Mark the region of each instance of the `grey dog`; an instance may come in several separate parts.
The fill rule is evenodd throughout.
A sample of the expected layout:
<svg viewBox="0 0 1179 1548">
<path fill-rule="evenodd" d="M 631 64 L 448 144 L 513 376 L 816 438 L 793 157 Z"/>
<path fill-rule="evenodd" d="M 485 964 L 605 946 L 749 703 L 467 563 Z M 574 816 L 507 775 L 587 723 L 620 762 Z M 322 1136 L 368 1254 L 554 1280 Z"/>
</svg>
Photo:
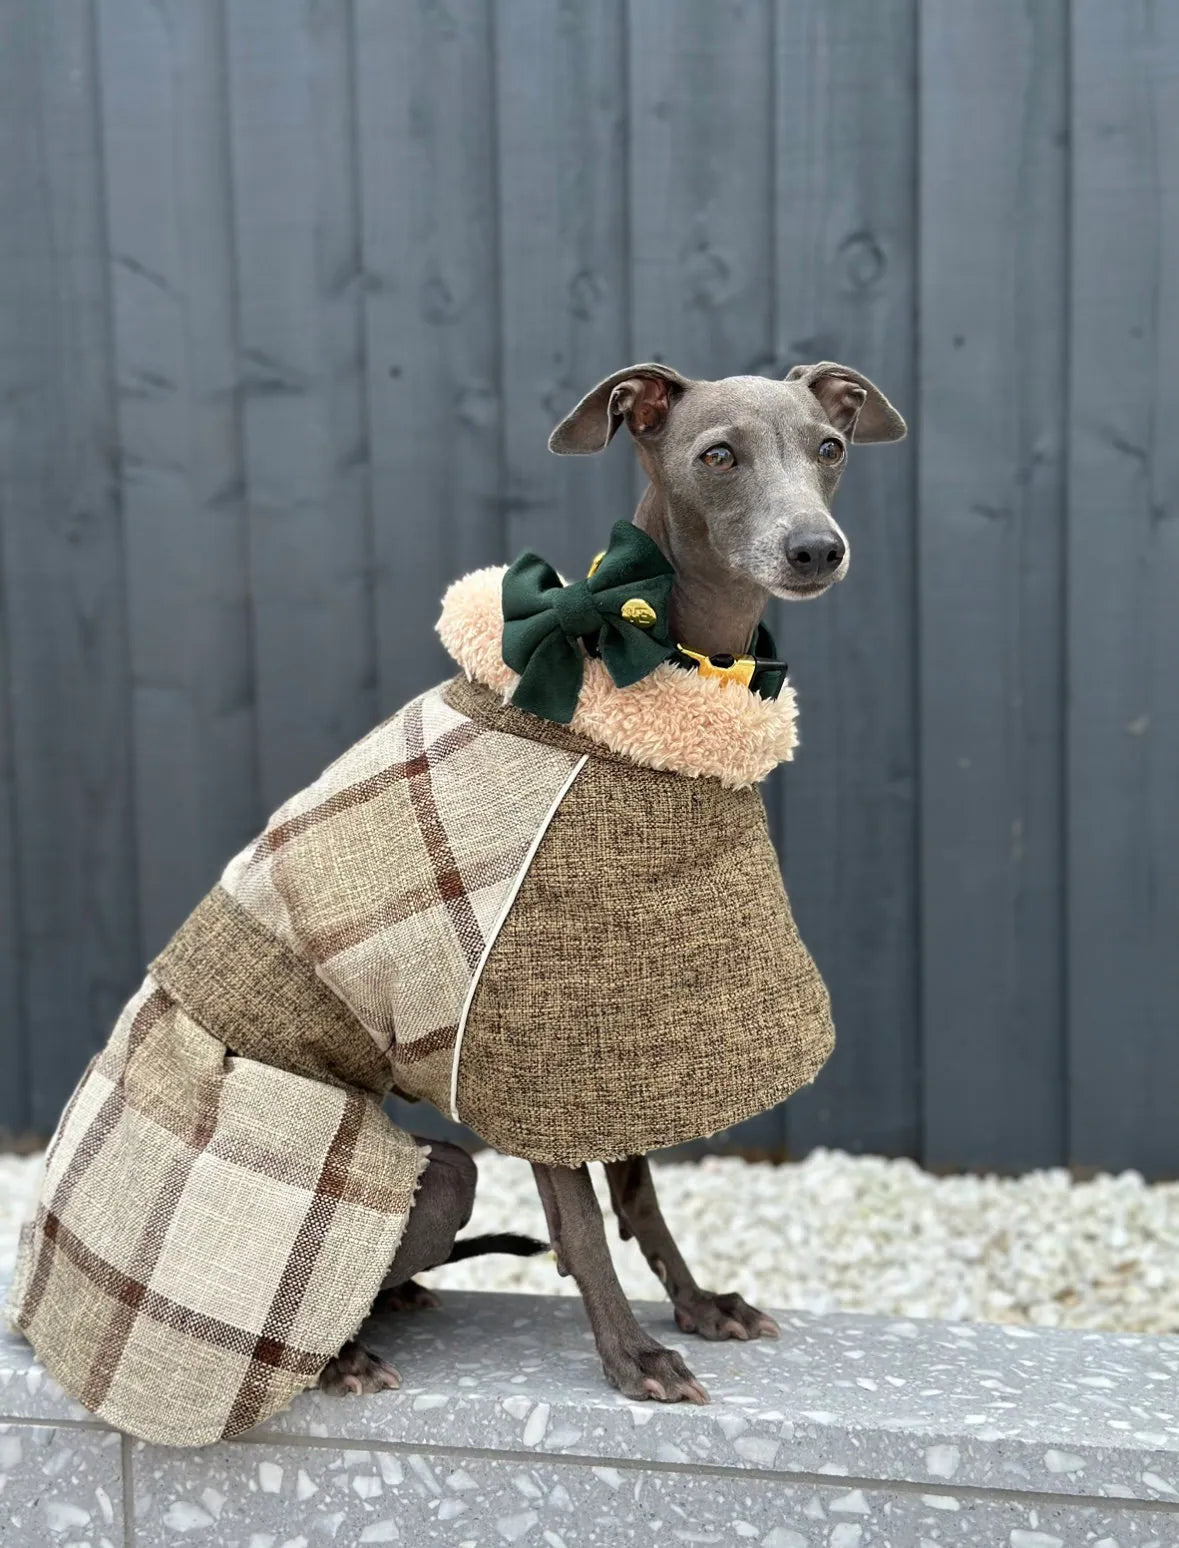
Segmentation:
<svg viewBox="0 0 1179 1548">
<path fill-rule="evenodd" d="M 548 445 L 558 455 L 601 452 L 625 421 L 649 483 L 633 519 L 658 545 L 677 572 L 670 604 L 671 636 L 709 655 L 746 653 L 771 596 L 790 601 L 818 597 L 848 572 L 851 546 L 829 510 L 852 444 L 897 441 L 905 435 L 905 421 L 863 374 L 836 363 L 794 367 L 783 381 L 753 375 L 694 381 L 659 363 L 628 366 L 601 381 L 554 430 Z M 629 1398 L 705 1402 L 708 1395 L 678 1354 L 659 1344 L 640 1327 L 618 1281 L 588 1168 L 533 1167 L 560 1272 L 572 1275 L 581 1291 L 607 1378 Z M 708 1339 L 776 1337 L 774 1320 L 735 1294 L 716 1294 L 697 1285 L 662 1218 L 647 1157 L 635 1156 L 605 1165 L 622 1238 L 634 1237 L 671 1299 L 678 1327 Z M 431 1293 L 412 1283 L 412 1276 L 449 1259 L 473 1206 L 476 1172 L 470 1157 L 459 1146 L 435 1143 L 379 1308 L 434 1304 Z M 397 1384 L 398 1375 L 367 1346 L 364 1327 L 322 1374 L 326 1391 L 364 1391 Z M 499 1250 L 523 1252 L 540 1246 L 516 1237 Z"/>
</svg>

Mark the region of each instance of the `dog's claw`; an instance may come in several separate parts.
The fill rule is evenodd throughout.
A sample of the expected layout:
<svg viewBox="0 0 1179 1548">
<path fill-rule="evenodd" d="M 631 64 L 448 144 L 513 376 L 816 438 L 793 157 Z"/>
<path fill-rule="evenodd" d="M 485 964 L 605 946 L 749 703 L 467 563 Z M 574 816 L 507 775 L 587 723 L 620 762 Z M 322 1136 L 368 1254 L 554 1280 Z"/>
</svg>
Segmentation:
<svg viewBox="0 0 1179 1548">
<path fill-rule="evenodd" d="M 675 1307 L 675 1320 L 682 1331 L 696 1333 L 708 1340 L 736 1339 L 742 1341 L 763 1337 L 778 1338 L 781 1330 L 773 1319 L 747 1303 L 737 1294 L 718 1295 L 700 1292 Z"/>
<path fill-rule="evenodd" d="M 341 1396 L 348 1394 L 359 1395 L 400 1388 L 402 1378 L 394 1367 L 373 1354 L 355 1341 L 349 1341 L 324 1369 L 319 1378 L 319 1388 L 330 1395 Z"/>
<path fill-rule="evenodd" d="M 708 1393 L 676 1352 L 657 1345 L 626 1352 L 604 1363 L 607 1376 L 625 1396 L 640 1400 L 652 1400 L 669 1403 L 683 1401 L 701 1404 L 710 1402 Z"/>
</svg>

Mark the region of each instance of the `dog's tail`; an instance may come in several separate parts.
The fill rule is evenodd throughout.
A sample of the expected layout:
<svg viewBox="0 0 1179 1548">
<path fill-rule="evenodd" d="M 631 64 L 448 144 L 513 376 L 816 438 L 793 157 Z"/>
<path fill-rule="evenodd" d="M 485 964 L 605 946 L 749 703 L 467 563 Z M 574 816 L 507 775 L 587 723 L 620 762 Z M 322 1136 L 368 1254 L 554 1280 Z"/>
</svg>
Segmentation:
<svg viewBox="0 0 1179 1548">
<path fill-rule="evenodd" d="M 529 1236 L 512 1233 L 492 1233 L 456 1240 L 449 1255 L 444 1261 L 449 1264 L 484 1254 L 507 1254 L 521 1256 L 535 1255 L 549 1250 L 549 1244 Z"/>
</svg>

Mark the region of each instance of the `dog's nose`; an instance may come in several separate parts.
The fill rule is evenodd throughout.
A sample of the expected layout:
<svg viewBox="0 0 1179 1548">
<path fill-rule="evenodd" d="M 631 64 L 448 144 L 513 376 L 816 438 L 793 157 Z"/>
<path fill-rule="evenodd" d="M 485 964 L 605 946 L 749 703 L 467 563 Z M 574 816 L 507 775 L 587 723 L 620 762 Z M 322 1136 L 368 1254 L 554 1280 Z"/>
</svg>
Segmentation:
<svg viewBox="0 0 1179 1548">
<path fill-rule="evenodd" d="M 805 578 L 816 580 L 824 578 L 836 571 L 844 560 L 847 548 L 841 537 L 831 531 L 823 532 L 802 532 L 792 539 L 787 550 L 788 563 L 797 574 Z"/>
</svg>

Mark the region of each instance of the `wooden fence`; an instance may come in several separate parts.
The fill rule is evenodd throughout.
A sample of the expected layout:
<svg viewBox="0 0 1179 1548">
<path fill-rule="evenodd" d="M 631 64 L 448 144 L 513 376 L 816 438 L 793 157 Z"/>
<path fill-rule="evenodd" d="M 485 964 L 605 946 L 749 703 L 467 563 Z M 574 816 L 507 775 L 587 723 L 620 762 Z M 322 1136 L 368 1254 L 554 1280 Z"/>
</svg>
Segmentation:
<svg viewBox="0 0 1179 1548">
<path fill-rule="evenodd" d="M 625 446 L 589 463 L 546 454 L 548 428 L 602 373 L 653 356 L 694 374 L 781 373 L 799 359 L 838 358 L 873 375 L 912 421 L 908 443 L 855 455 L 838 505 L 856 560 L 838 594 L 778 620 L 802 703 L 802 754 L 769 793 L 796 913 L 834 992 L 840 1047 L 818 1084 L 738 1138 L 792 1156 L 820 1143 L 911 1156 L 937 1167 L 1072 1164 L 1179 1174 L 1179 6 L 1161 0 L 205 0 L 0 0 L 0 1124 L 42 1134 L 151 955 L 272 809 L 375 721 L 446 670 L 431 633 L 441 588 L 454 575 L 532 545 L 575 570 L 638 487 Z"/>
</svg>

